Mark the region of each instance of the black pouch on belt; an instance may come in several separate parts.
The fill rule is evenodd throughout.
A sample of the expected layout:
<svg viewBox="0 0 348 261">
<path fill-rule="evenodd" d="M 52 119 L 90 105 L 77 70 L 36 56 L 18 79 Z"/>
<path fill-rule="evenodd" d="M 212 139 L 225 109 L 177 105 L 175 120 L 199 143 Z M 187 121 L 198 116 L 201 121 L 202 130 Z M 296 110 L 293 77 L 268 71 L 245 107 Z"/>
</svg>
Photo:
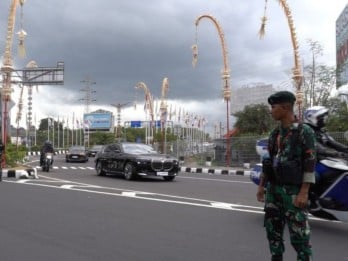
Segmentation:
<svg viewBox="0 0 348 261">
<path fill-rule="evenodd" d="M 302 184 L 303 178 L 303 174 L 302 167 L 301 163 L 297 160 L 289 160 L 291 161 L 287 161 L 279 163 L 277 170 L 278 175 L 279 179 L 279 183 L 286 185 L 298 185 Z"/>
</svg>

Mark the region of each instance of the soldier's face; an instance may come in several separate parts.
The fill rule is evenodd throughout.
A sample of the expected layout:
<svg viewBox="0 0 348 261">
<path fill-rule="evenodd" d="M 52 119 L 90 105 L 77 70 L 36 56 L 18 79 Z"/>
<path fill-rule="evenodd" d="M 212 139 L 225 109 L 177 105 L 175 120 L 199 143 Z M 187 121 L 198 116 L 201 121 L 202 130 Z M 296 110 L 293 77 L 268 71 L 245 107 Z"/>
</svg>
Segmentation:
<svg viewBox="0 0 348 261">
<path fill-rule="evenodd" d="M 286 106 L 285 108 L 284 104 L 275 104 L 271 105 L 271 114 L 273 119 L 279 121 L 277 120 L 281 120 L 284 116 L 286 112 Z"/>
</svg>

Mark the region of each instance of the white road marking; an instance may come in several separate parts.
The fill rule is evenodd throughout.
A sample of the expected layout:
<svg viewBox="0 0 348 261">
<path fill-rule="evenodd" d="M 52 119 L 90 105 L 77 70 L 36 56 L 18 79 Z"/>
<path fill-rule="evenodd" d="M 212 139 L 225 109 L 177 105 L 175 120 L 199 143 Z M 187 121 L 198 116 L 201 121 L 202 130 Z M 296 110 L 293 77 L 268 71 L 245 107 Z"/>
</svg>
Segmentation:
<svg viewBox="0 0 348 261">
<path fill-rule="evenodd" d="M 263 208 L 259 207 L 235 204 L 223 202 L 218 202 L 195 198 L 185 197 L 166 194 L 162 194 L 140 191 L 129 191 L 119 188 L 105 187 L 97 186 L 90 184 L 81 183 L 68 181 L 68 180 L 54 178 L 43 176 L 42 177 L 53 180 L 56 182 L 72 183 L 58 186 L 53 185 L 44 183 L 44 180 L 40 180 L 41 182 L 34 180 L 27 180 L 26 182 L 10 181 L 6 180 L 6 182 L 15 183 L 19 183 L 23 184 L 54 188 L 63 189 L 67 189 L 73 191 L 87 192 L 89 193 L 113 196 L 124 197 L 154 201 L 171 203 L 194 206 L 211 208 L 215 208 L 235 211 L 244 212 L 248 212 L 252 213 L 263 214 Z M 108 191 L 100 191 L 101 188 Z M 96 188 L 100 189 L 98 190 L 92 190 Z"/>
<path fill-rule="evenodd" d="M 136 192 L 122 192 L 121 194 L 122 196 L 131 197 L 135 197 L 136 196 Z"/>
<path fill-rule="evenodd" d="M 37 180 L 31 179 L 11 181 L 9 180 L 3 180 L 3 182 L 12 183 L 16 183 L 28 185 L 39 186 L 60 189 L 65 189 L 73 191 L 77 191 L 111 196 L 126 197 L 135 199 L 139 199 L 162 202 L 193 206 L 227 210 L 231 211 L 240 212 L 259 214 L 264 214 L 263 207 L 253 206 L 244 205 L 224 202 L 219 202 L 187 197 L 178 196 L 166 194 L 162 194 L 140 191 L 126 191 L 121 188 L 103 187 L 90 184 L 74 182 L 67 180 L 43 176 L 41 176 L 49 180 Z M 332 221 L 324 220 L 310 215 L 309 219 L 325 222 L 332 222 Z M 70 184 L 63 185 L 57 186 L 58 185 L 43 184 L 46 183 L 72 183 Z M 103 189 L 116 192 L 111 192 L 99 191 L 91 190 L 94 188 Z M 169 199 L 157 198 L 156 196 L 162 197 L 166 197 Z M 189 201 L 195 201 L 198 203 L 191 202 Z M 340 221 L 333 221 L 336 222 L 341 223 Z M 152 197 L 145 197 L 150 196 Z"/>
</svg>

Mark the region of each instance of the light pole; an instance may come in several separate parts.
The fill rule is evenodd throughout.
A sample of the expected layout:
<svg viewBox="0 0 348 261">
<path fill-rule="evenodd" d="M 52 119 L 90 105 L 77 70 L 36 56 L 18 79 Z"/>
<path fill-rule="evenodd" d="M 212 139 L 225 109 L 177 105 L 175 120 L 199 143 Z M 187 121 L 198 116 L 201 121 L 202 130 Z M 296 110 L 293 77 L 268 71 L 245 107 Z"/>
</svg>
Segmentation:
<svg viewBox="0 0 348 261">
<path fill-rule="evenodd" d="M 299 45 L 297 39 L 294 23 L 291 12 L 290 8 L 285 0 L 278 0 L 284 11 L 288 24 L 290 31 L 291 40 L 293 49 L 294 62 L 294 66 L 292 70 L 293 75 L 292 78 L 294 81 L 296 93 L 295 92 L 296 97 L 296 101 L 298 113 L 298 120 L 302 122 L 303 115 L 302 110 L 304 95 L 303 91 L 301 90 L 301 86 L 303 82 L 302 68 L 299 56 Z M 262 18 L 262 22 L 261 27 L 259 33 L 259 37 L 262 39 L 265 33 L 265 28 L 267 20 L 266 14 L 267 6 L 267 0 L 265 2 L 264 14 Z"/>
<path fill-rule="evenodd" d="M 195 22 L 196 28 L 196 44 L 192 45 L 193 55 L 193 59 L 192 63 L 194 67 L 196 63 L 198 58 L 197 34 L 199 22 L 204 18 L 211 20 L 215 26 L 218 32 L 220 38 L 222 50 L 223 62 L 222 81 L 223 79 L 223 97 L 226 104 L 226 165 L 229 166 L 230 162 L 231 153 L 230 142 L 230 130 L 229 125 L 230 110 L 229 106 L 231 98 L 230 77 L 230 71 L 228 65 L 228 54 L 224 34 L 222 28 L 218 22 L 214 17 L 210 15 L 205 14 L 198 17 Z"/>
</svg>

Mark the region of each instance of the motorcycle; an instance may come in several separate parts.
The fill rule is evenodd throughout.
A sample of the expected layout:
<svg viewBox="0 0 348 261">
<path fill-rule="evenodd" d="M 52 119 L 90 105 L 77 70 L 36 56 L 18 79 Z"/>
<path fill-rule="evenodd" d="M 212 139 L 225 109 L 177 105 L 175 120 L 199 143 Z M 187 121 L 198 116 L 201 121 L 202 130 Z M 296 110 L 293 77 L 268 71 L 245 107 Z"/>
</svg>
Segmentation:
<svg viewBox="0 0 348 261">
<path fill-rule="evenodd" d="M 347 160 L 340 158 L 327 157 L 318 160 L 315 167 L 316 183 L 311 186 L 309 196 L 309 213 L 316 217 L 328 220 L 333 220 L 345 222 L 348 222 L 348 164 Z M 267 139 L 262 139 L 256 142 L 256 150 L 261 159 L 266 156 L 268 152 L 267 147 Z M 260 175 L 262 171 L 262 164 L 258 162 L 251 172 L 250 177 L 251 181 L 257 185 L 259 184 L 260 179 Z"/>
<path fill-rule="evenodd" d="M 42 165 L 42 170 L 44 171 L 49 172 L 51 166 L 53 162 L 53 153 L 45 153 L 44 159 Z"/>
</svg>

